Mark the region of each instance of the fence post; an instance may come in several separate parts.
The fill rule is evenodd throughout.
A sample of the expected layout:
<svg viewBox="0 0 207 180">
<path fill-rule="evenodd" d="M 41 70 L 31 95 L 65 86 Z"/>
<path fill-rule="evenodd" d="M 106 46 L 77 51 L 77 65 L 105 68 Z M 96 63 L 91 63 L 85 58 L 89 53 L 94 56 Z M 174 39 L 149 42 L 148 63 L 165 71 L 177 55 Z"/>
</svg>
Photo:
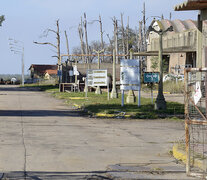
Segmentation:
<svg viewBox="0 0 207 180">
<path fill-rule="evenodd" d="M 189 103 L 188 98 L 188 73 L 185 69 L 184 73 L 185 83 L 185 130 L 186 146 L 186 174 L 188 175 L 190 172 L 190 140 L 189 131 L 188 116 L 189 113 L 188 110 Z"/>
</svg>

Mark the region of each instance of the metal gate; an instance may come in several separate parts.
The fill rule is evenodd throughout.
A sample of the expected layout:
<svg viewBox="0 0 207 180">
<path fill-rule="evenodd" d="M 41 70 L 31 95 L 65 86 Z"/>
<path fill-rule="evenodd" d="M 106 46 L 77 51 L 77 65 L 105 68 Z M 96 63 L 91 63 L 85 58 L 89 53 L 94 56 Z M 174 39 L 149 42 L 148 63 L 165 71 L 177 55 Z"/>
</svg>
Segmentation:
<svg viewBox="0 0 207 180">
<path fill-rule="evenodd" d="M 207 102 L 206 96 L 207 90 L 207 68 L 189 68 L 185 70 L 185 121 L 186 143 L 186 171 L 188 175 L 201 177 L 203 178 L 207 178 L 207 116 L 206 112 Z"/>
</svg>

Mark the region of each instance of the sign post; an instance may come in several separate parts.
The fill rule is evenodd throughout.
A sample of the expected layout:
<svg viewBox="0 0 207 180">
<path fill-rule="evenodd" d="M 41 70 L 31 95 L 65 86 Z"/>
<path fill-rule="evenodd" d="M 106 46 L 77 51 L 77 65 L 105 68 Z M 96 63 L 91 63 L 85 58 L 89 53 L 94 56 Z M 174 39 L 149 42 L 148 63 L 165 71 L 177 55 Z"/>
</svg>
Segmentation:
<svg viewBox="0 0 207 180">
<path fill-rule="evenodd" d="M 140 89 L 141 91 L 140 71 L 140 61 L 139 59 L 133 60 L 134 59 L 130 60 L 122 59 L 120 65 L 120 82 L 121 86 L 120 87 L 122 94 L 122 106 L 124 106 L 124 91 L 127 90 L 131 90 L 138 91 L 138 107 L 142 106 L 141 105 L 141 99 L 140 101 L 141 94 Z"/>
<path fill-rule="evenodd" d="M 149 84 L 149 85 L 151 89 L 151 93 L 152 105 L 153 103 L 153 86 L 155 83 L 159 83 L 159 72 L 145 72 L 144 75 L 144 83 Z"/>
<path fill-rule="evenodd" d="M 87 76 L 86 81 L 87 87 L 89 86 L 93 87 L 102 86 L 107 86 L 108 91 L 109 93 L 109 87 L 107 79 L 107 70 L 103 70 L 97 69 L 99 70 L 93 70 L 89 69 L 88 71 L 87 69 Z"/>
</svg>

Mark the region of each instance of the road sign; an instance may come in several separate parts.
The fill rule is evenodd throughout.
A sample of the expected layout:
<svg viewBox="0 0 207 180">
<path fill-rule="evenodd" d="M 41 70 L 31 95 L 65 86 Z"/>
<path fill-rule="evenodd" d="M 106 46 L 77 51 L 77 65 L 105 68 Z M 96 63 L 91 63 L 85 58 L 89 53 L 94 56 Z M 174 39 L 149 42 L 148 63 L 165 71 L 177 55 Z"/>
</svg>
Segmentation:
<svg viewBox="0 0 207 180">
<path fill-rule="evenodd" d="M 158 83 L 159 81 L 159 73 L 157 72 L 145 72 L 144 75 L 144 83 Z"/>
<path fill-rule="evenodd" d="M 107 86 L 107 70 L 88 70 L 87 73 L 87 81 L 88 81 L 87 85 L 90 86 Z"/>
</svg>

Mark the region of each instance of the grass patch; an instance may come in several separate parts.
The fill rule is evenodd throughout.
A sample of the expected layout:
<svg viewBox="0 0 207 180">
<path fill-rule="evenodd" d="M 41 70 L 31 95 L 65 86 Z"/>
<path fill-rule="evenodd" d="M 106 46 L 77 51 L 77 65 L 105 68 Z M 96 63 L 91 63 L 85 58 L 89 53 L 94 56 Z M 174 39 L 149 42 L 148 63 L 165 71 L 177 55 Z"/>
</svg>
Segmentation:
<svg viewBox="0 0 207 180">
<path fill-rule="evenodd" d="M 171 118 L 175 120 L 179 120 L 180 115 L 184 115 L 184 105 L 174 102 L 167 102 L 167 109 L 164 111 L 154 110 L 154 105 L 151 104 L 151 98 L 141 98 L 141 107 L 138 108 L 137 103 L 138 102 L 131 104 L 125 104 L 124 108 L 121 105 L 121 96 L 119 93 L 119 97 L 120 98 L 107 100 L 107 93 L 102 93 L 104 94 L 98 95 L 93 92 L 88 92 L 88 96 L 89 97 L 85 98 L 85 93 L 83 92 L 70 92 L 72 93 L 64 92 L 59 92 L 59 90 L 57 86 L 50 85 L 40 86 L 34 86 L 34 85 L 31 87 L 38 87 L 42 90 L 51 93 L 54 97 L 65 100 L 67 104 L 74 106 L 79 107 L 90 114 L 93 115 L 98 114 L 96 113 L 109 114 L 119 116 L 129 115 L 133 118 L 140 119 L 150 119 L 167 118 Z M 126 94 L 125 97 L 126 98 Z M 125 100 L 126 103 L 126 99 Z"/>
<path fill-rule="evenodd" d="M 24 87 L 29 88 L 37 88 L 41 90 L 41 91 L 54 92 L 58 92 L 59 90 L 59 89 L 58 85 L 45 85 L 31 84 L 25 84 Z M 20 87 L 22 87 L 21 85 Z"/>
<path fill-rule="evenodd" d="M 176 93 L 175 94 L 183 93 L 184 87 L 184 81 L 178 81 L 176 84 L 176 81 L 167 81 L 163 83 L 163 88 L 165 92 L 170 92 L 172 94 Z"/>
</svg>

